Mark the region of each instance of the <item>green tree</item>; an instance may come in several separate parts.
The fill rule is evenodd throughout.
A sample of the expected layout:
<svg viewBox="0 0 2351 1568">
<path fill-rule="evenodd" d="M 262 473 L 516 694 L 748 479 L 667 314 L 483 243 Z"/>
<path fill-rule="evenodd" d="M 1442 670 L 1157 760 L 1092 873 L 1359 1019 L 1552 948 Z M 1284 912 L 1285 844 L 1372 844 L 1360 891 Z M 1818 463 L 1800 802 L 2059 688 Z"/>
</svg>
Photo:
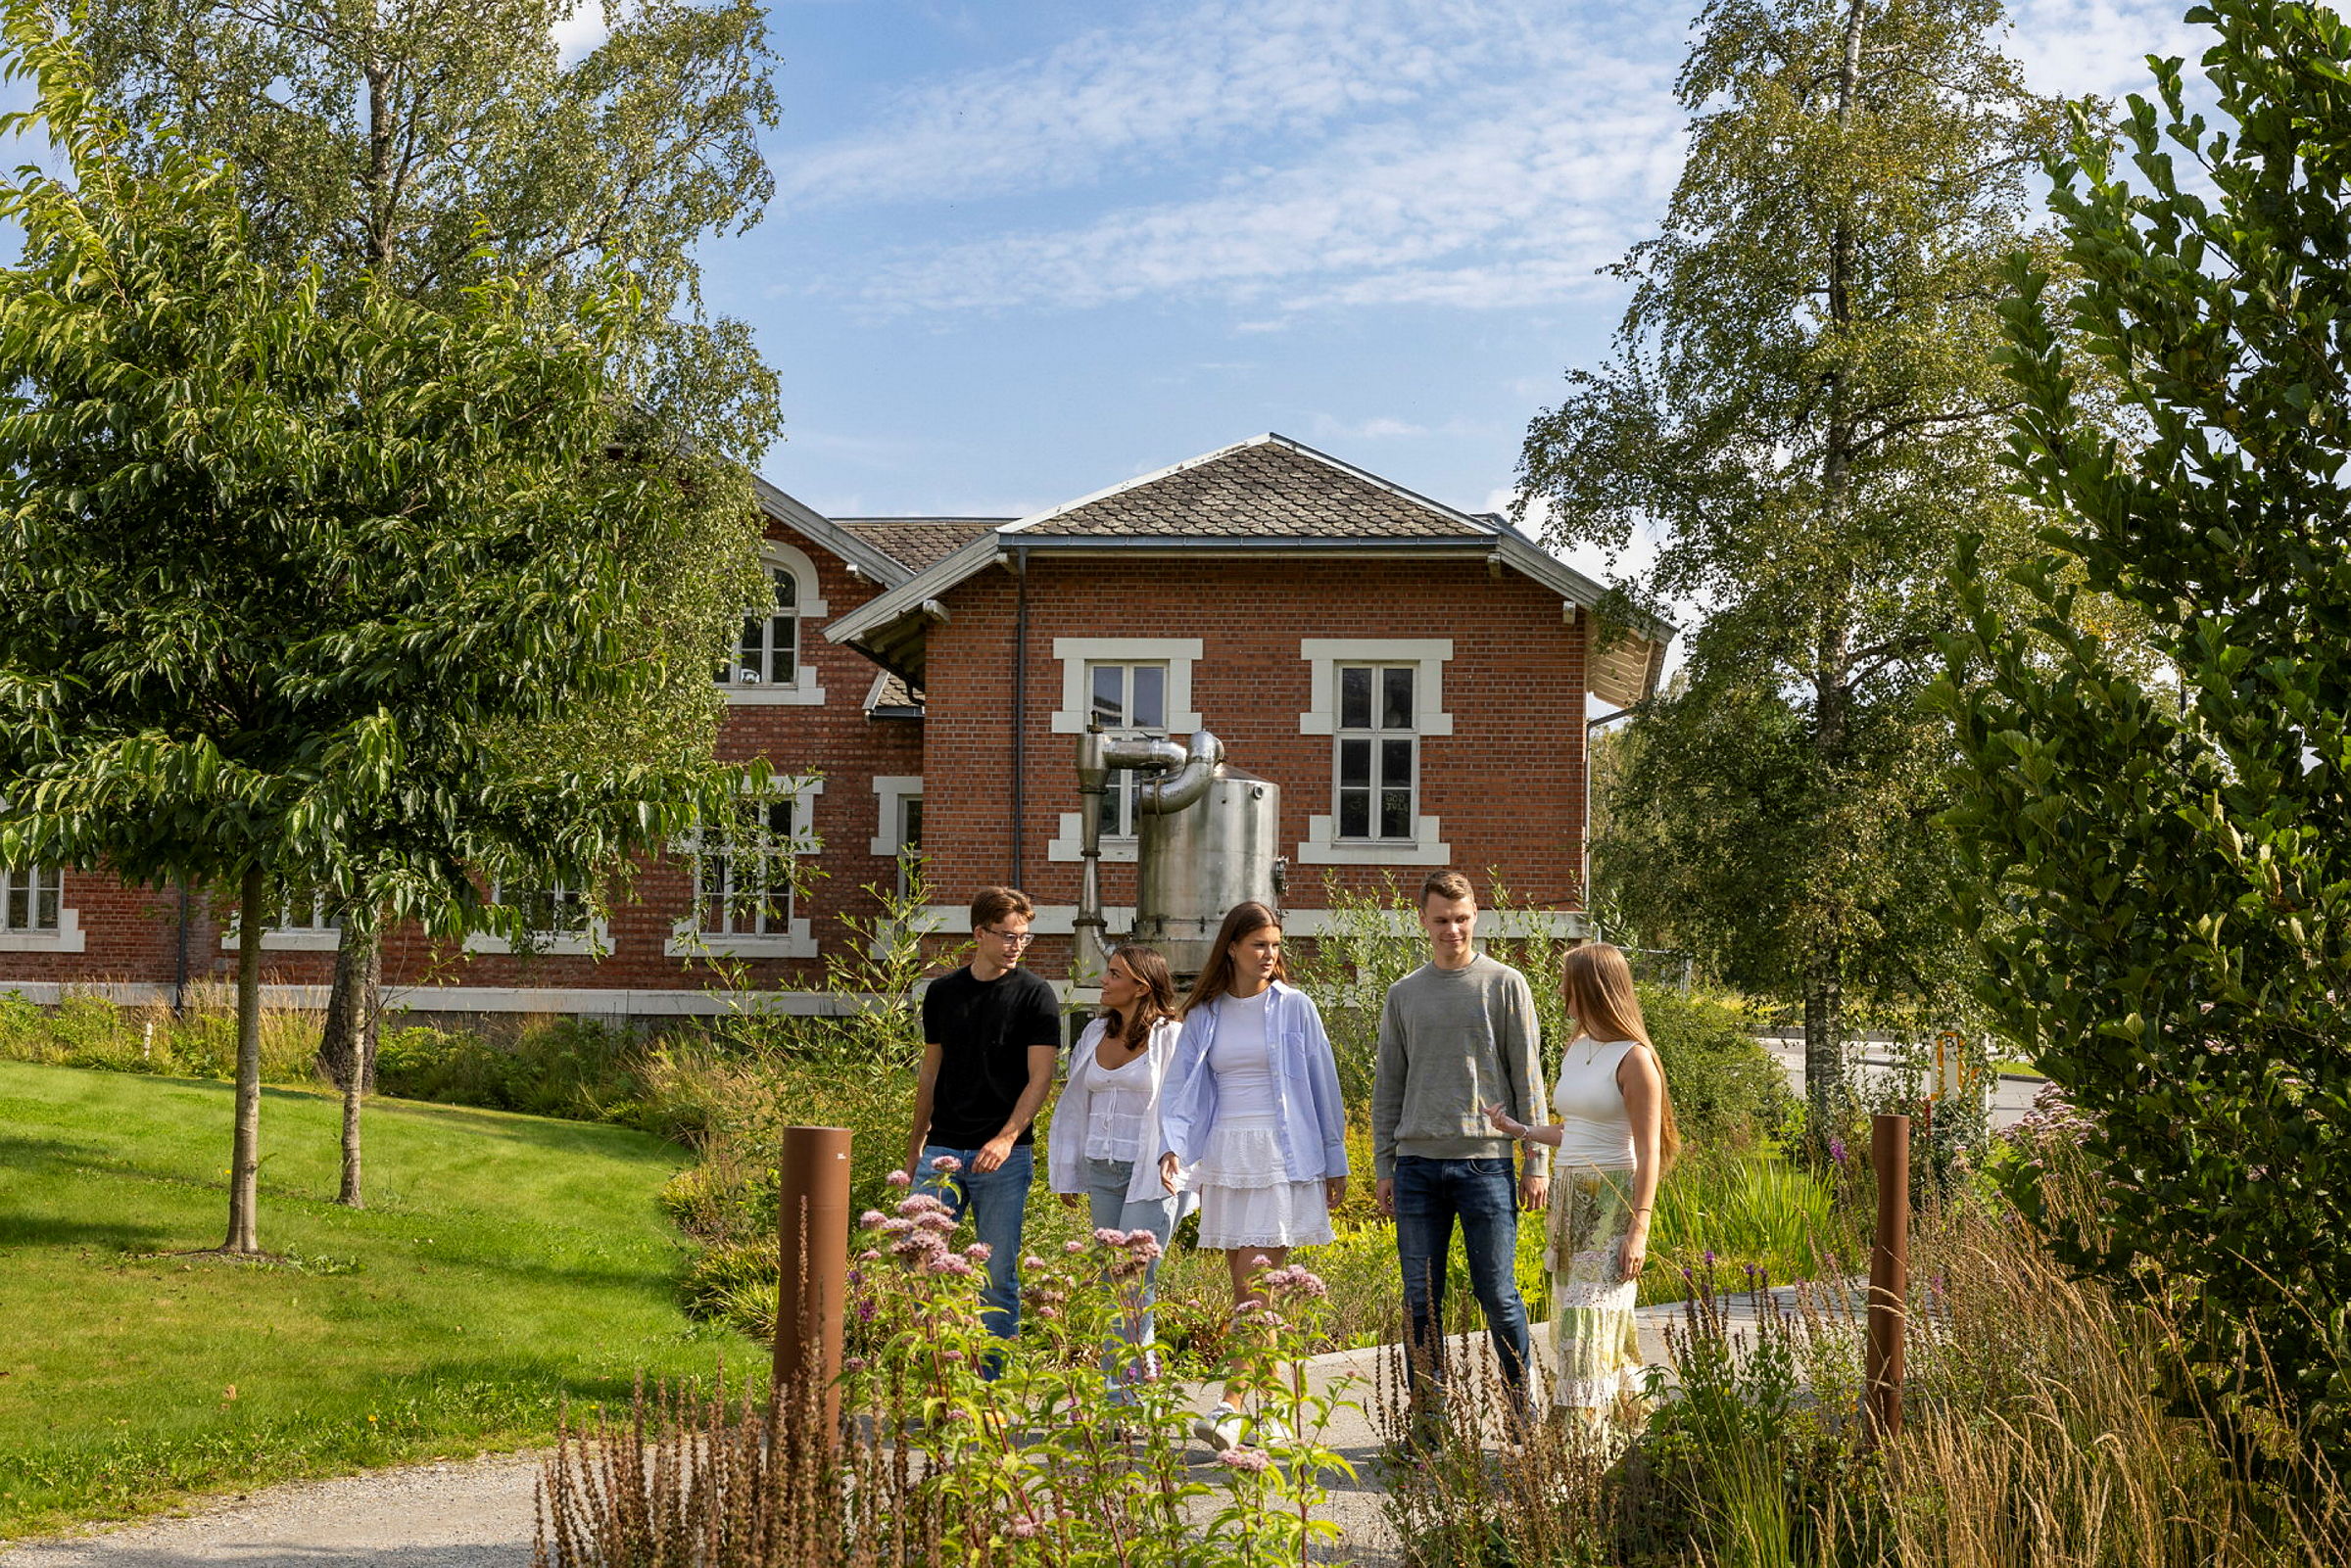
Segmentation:
<svg viewBox="0 0 2351 1568">
<path fill-rule="evenodd" d="M 2001 416 L 2016 397 L 1994 364 L 2001 258 L 2037 241 L 2028 177 L 2060 123 L 2057 106 L 2029 92 L 1995 39 L 2004 15 L 1994 0 L 1718 0 L 1703 10 L 1676 93 L 1691 117 L 1690 154 L 1661 227 L 1613 269 L 1633 290 L 1609 362 L 1570 373 L 1568 397 L 1531 425 L 1521 459 L 1523 506 L 1547 502 L 1555 541 L 1622 550 L 1641 528 L 1659 541 L 1654 565 L 1619 591 L 1636 603 L 1703 605 L 1683 687 L 1645 710 L 1613 820 L 1649 824 L 1597 848 L 1611 892 L 1645 928 L 1668 931 L 1739 986 L 1803 998 L 1807 1092 L 1817 1114 L 1840 1096 L 1846 986 L 1934 987 L 1951 939 L 1926 913 L 1944 903 L 1950 852 L 1932 825 L 1948 731 L 1921 714 L 1953 541 L 1963 528 L 1998 535 L 2017 526 L 1996 462 Z"/>
<path fill-rule="evenodd" d="M 166 132 L 134 161 L 119 123 L 95 105 L 87 60 L 33 0 L 0 0 L 9 75 L 34 79 L 37 109 L 0 120 L 0 130 L 48 134 L 63 169 L 0 180 L 0 217 L 22 225 L 23 259 L 0 272 L 0 862 L 109 865 L 132 882 L 179 879 L 233 889 L 240 910 L 238 1083 L 226 1253 L 258 1253 L 259 944 L 275 886 L 296 874 L 347 895 L 356 886 L 447 931 L 477 921 L 481 880 L 592 877 L 627 847 L 588 826 L 628 818 L 658 833 L 685 820 L 677 802 L 705 773 L 659 757 L 619 769 L 520 771 L 497 737 L 583 704 L 621 704 L 659 677 L 612 656 L 638 601 L 623 540 L 659 524 L 673 488 L 618 451 L 611 366 L 635 304 L 621 279 L 558 316 L 513 280 L 482 280 L 430 307 L 382 289 L 330 308 L 319 268 L 287 269 L 255 257 L 234 180 Z M 543 832 L 551 773 L 600 807 Z"/>
<path fill-rule="evenodd" d="M 245 199 L 256 256 L 288 268 L 316 264 L 334 308 L 386 287 L 429 305 L 493 274 L 523 279 L 539 307 L 559 316 L 605 293 L 615 268 L 635 284 L 636 307 L 617 317 L 616 382 L 634 410 L 619 438 L 672 497 L 664 525 L 622 542 L 644 607 L 614 653 L 663 670 L 667 680 L 619 708 L 584 703 L 494 737 L 520 767 L 557 759 L 575 769 L 624 770 L 639 758 L 709 755 L 722 710 L 709 670 L 741 609 L 768 592 L 755 555 L 760 529 L 747 470 L 778 425 L 777 385 L 742 323 L 703 311 L 695 247 L 707 236 L 750 227 L 774 190 L 755 138 L 776 120 L 762 8 L 750 1 L 612 0 L 604 42 L 566 65 L 551 38 L 570 0 L 91 0 L 89 33 L 100 94 L 134 130 L 134 149 L 152 158 L 162 145 L 137 130 L 157 124 L 228 158 Z M 358 1109 L 371 1071 L 384 902 L 362 879 L 349 897 L 319 1060 L 347 1095 L 345 1200 L 360 1202 Z M 606 796 L 593 790 L 552 797 L 547 832 Z M 591 833 L 624 832 L 626 824 L 588 824 Z M 414 834 L 411 823 L 383 825 L 398 838 Z"/>
<path fill-rule="evenodd" d="M 2067 1260 L 2182 1313 L 2201 1380 L 2230 1412 L 2279 1387 L 2311 1431 L 2340 1453 L 2351 1430 L 2351 355 L 2342 332 L 2351 315 L 2351 31 L 2324 7 L 2230 0 L 2188 13 L 2219 32 L 2202 62 L 2228 124 L 2184 113 L 2182 61 L 2155 62 L 2156 93 L 2131 99 L 2119 145 L 2077 123 L 2070 159 L 2051 165 L 2067 261 L 2085 285 L 2059 302 L 2044 271 L 2019 263 L 2008 320 L 2019 407 L 2011 462 L 2025 490 L 2057 519 L 2039 536 L 2046 553 L 2016 571 L 2023 604 L 2003 606 L 1963 559 L 1955 576 L 1966 631 L 1948 643 L 1950 700 L 1968 767 L 1954 822 L 1980 890 L 1968 916 L 1986 932 L 1985 1002 L 2092 1122 L 2086 1152 L 2106 1180 L 2096 1228 L 2046 1215 Z M 2094 588 L 2139 613 L 2162 665 L 2152 675 L 2078 618 L 2075 601 Z M 2115 383 L 2139 444 L 2119 449 L 2079 390 L 2099 375 Z M 2181 156 L 2210 184 L 2183 189 Z M 2022 1182 L 2018 1200 L 2038 1213 L 2038 1187 Z"/>
</svg>

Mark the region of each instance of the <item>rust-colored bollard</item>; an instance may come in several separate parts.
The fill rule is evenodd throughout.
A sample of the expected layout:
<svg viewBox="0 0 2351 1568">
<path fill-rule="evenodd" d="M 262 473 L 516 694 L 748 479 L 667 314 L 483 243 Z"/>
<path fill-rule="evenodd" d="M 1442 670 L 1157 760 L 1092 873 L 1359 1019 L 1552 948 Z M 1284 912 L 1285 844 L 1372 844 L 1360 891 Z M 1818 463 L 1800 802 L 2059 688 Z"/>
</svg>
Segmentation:
<svg viewBox="0 0 2351 1568">
<path fill-rule="evenodd" d="M 1908 1263 L 1910 1117 L 1898 1115 L 1876 1115 L 1872 1126 L 1872 1163 L 1878 1190 L 1878 1208 L 1866 1317 L 1864 1416 L 1867 1437 L 1873 1443 L 1890 1442 L 1899 1435 Z"/>
<path fill-rule="evenodd" d="M 837 1380 L 841 1366 L 851 1163 L 851 1132 L 840 1127 L 793 1126 L 783 1129 L 779 1167 L 780 1293 L 774 1344 L 773 1375 L 779 1413 L 789 1428 L 796 1428 L 804 1416 L 816 1415 L 814 1440 L 828 1450 L 838 1438 L 840 1412 Z"/>
</svg>

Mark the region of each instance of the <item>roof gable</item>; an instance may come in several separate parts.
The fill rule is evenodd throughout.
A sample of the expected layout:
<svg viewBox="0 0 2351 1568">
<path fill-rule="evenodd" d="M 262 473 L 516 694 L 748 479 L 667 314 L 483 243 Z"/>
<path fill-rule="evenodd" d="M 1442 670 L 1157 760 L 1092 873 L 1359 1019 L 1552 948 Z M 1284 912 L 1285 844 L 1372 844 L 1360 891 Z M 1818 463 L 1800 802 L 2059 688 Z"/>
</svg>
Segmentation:
<svg viewBox="0 0 2351 1568">
<path fill-rule="evenodd" d="M 822 515 L 764 479 L 752 475 L 754 493 L 762 513 L 819 546 L 887 590 L 904 583 L 920 570 Z"/>
<path fill-rule="evenodd" d="M 1337 543 L 1372 539 L 1463 540 L 1490 537 L 1497 531 L 1493 522 L 1454 510 L 1279 435 L 1266 434 L 1121 484 L 1012 525 L 1006 536 L 1290 540 Z"/>
<path fill-rule="evenodd" d="M 832 519 L 841 529 L 890 555 L 914 573 L 926 570 L 968 543 L 1016 519 L 1001 517 L 846 517 Z"/>
</svg>

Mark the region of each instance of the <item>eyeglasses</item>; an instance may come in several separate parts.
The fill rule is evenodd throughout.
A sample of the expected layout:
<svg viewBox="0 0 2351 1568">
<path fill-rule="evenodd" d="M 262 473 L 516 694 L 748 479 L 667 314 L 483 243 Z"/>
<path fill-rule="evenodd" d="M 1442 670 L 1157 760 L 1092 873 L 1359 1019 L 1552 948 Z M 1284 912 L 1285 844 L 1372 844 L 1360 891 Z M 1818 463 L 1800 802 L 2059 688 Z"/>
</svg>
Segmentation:
<svg viewBox="0 0 2351 1568">
<path fill-rule="evenodd" d="M 993 927 L 981 927 L 984 932 L 1010 947 L 1023 947 L 1033 941 L 1033 933 L 1028 932 L 1012 933 Z"/>
</svg>

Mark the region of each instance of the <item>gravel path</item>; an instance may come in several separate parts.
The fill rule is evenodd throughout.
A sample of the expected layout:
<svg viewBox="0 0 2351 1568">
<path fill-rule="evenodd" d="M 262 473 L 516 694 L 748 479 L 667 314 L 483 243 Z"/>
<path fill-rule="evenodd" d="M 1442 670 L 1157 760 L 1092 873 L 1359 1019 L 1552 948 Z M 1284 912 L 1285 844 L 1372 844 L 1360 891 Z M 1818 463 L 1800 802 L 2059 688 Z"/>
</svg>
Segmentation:
<svg viewBox="0 0 2351 1568">
<path fill-rule="evenodd" d="M 534 1492 L 542 1456 L 528 1451 L 399 1468 L 331 1480 L 286 1484 L 220 1501 L 201 1502 L 188 1514 L 106 1531 L 0 1547 L 0 1568 L 193 1568 L 197 1565 L 235 1564 L 248 1568 L 313 1568 L 320 1563 L 347 1563 L 368 1568 L 528 1568 L 534 1533 Z M 1346 1539 L 1332 1557 L 1371 1568 L 1390 1568 L 1401 1560 L 1380 1509 L 1376 1434 L 1367 1414 L 1343 1411 L 1325 1441 L 1357 1465 L 1361 1480 L 1331 1491 L 1328 1515 L 1346 1528 Z M 1367 1402 L 1378 1350 L 1319 1355 L 1310 1365 L 1310 1379 L 1320 1386 L 1351 1375 L 1365 1380 L 1356 1397 Z M 1641 1341 L 1648 1359 L 1663 1362 L 1662 1325 L 1679 1316 L 1679 1306 L 1642 1308 Z M 1729 1304 L 1733 1328 L 1752 1322 L 1752 1307 L 1742 1297 Z M 1482 1334 L 1462 1347 L 1466 1354 L 1483 1354 Z"/>
</svg>

